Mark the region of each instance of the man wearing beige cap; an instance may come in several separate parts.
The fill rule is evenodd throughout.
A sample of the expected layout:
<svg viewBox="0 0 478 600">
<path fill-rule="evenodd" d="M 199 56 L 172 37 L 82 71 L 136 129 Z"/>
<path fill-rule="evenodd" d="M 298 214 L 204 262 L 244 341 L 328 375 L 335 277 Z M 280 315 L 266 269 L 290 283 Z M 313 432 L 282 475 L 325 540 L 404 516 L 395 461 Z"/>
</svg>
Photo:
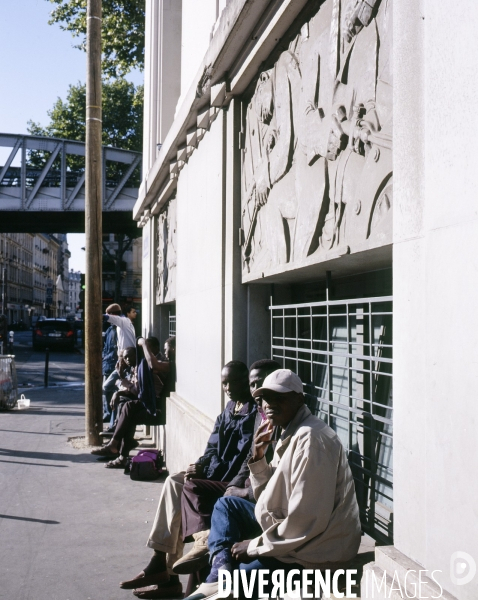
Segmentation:
<svg viewBox="0 0 478 600">
<path fill-rule="evenodd" d="M 242 498 L 222 497 L 215 505 L 209 539 L 212 569 L 208 578 L 188 600 L 205 598 L 216 593 L 218 589 L 218 569 L 232 571 L 238 568 L 249 576 L 251 572 L 260 569 L 289 571 L 293 569 L 328 569 L 352 559 L 356 554 L 360 545 L 361 527 L 353 480 L 344 448 L 334 431 L 321 420 L 313 415 L 304 403 L 303 386 L 299 376 L 287 369 L 279 369 L 266 377 L 262 386 L 252 394 L 260 400 L 267 419 L 259 428 L 254 439 L 252 458 L 249 462 L 250 474 L 256 505 Z M 270 465 L 265 461 L 265 451 L 271 440 L 274 426 L 278 426 L 283 430 Z"/>
</svg>

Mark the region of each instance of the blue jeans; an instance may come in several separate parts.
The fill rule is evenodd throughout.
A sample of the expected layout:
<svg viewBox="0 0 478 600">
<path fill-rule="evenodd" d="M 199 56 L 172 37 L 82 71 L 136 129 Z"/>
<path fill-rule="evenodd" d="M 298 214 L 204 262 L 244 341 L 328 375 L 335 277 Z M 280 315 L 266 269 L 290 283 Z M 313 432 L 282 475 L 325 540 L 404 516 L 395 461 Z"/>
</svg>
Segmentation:
<svg viewBox="0 0 478 600">
<path fill-rule="evenodd" d="M 114 422 L 115 415 L 113 419 L 111 407 L 110 404 L 112 396 L 117 389 L 115 383 L 119 379 L 119 375 L 116 369 L 108 376 L 104 376 L 103 383 L 103 418 L 111 417 L 110 424 L 112 426 Z"/>
<path fill-rule="evenodd" d="M 212 515 L 211 529 L 208 540 L 208 544 L 213 563 L 215 555 L 223 550 L 229 549 L 237 542 L 254 538 L 261 534 L 262 530 L 255 517 L 254 510 L 255 504 L 245 499 L 231 496 L 220 498 L 216 503 Z M 240 563 L 236 566 L 247 573 L 249 582 L 251 572 L 258 569 L 267 569 L 271 571 L 278 569 L 283 570 L 286 574 L 293 569 L 302 569 L 302 566 L 296 563 L 284 563 L 274 557 L 260 557 L 249 563 Z M 258 590 L 255 585 L 252 598 L 257 597 Z M 270 594 L 272 588 L 272 583 L 264 589 Z M 245 597 L 241 588 L 241 598 Z"/>
</svg>

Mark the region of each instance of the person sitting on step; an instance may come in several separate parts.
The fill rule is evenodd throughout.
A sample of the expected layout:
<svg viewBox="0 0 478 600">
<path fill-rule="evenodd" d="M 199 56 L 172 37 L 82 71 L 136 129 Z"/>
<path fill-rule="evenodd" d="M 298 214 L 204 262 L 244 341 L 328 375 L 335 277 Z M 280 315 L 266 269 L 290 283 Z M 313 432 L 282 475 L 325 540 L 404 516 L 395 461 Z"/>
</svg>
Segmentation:
<svg viewBox="0 0 478 600">
<path fill-rule="evenodd" d="M 194 539 L 194 547 L 173 565 L 173 571 L 178 574 L 187 574 L 196 572 L 208 565 L 209 560 L 207 544 L 213 508 L 216 501 L 223 496 L 234 496 L 248 499 L 254 502 L 253 492 L 250 483 L 248 462 L 252 455 L 252 445 L 237 475 L 229 482 L 213 482 L 202 479 L 190 479 L 185 482 L 182 493 L 181 503 L 183 540 L 192 535 Z M 249 372 L 249 385 L 251 394 L 260 387 L 267 376 L 274 371 L 281 368 L 278 362 L 268 359 L 263 359 L 252 363 Z M 254 435 L 263 420 L 263 414 L 259 402 L 255 401 L 258 407 L 254 425 Z M 268 448 L 268 460 L 272 459 L 273 450 L 272 443 Z"/>
<path fill-rule="evenodd" d="M 174 358 L 175 339 L 169 338 L 165 344 L 166 361 L 161 361 L 155 356 L 159 354 L 159 340 L 153 336 L 145 340 L 141 337 L 138 341 L 138 345 L 143 348 L 145 357 L 140 363 L 137 369 L 137 383 L 130 382 L 128 392 L 133 396 L 137 388 L 137 399 L 128 400 L 122 404 L 113 436 L 109 444 L 98 450 L 93 450 L 92 454 L 100 456 L 110 456 L 114 459 L 106 464 L 106 468 L 124 468 L 131 450 L 135 448 L 138 444 L 134 438 L 137 425 L 158 425 L 164 423 L 164 417 L 158 407 L 163 388 L 168 389 L 167 382 L 171 369 L 169 357 Z M 128 388 L 128 384 L 124 383 L 125 387 Z"/>
<path fill-rule="evenodd" d="M 238 473 L 251 447 L 256 410 L 256 405 L 250 393 L 248 382 L 248 370 L 245 364 L 239 361 L 231 361 L 224 366 L 221 373 L 221 380 L 224 391 L 230 400 L 222 413 L 218 416 L 203 455 L 185 470 L 169 477 L 165 480 L 152 529 L 147 544 L 154 552 L 150 562 L 139 575 L 132 579 L 119 583 L 122 589 L 135 589 L 134 594 L 140 598 L 169 598 L 182 597 L 182 587 L 178 577 L 172 570 L 172 566 L 182 555 L 184 545 L 181 518 L 181 494 L 186 481 L 193 479 L 200 479 L 219 484 L 222 490 Z"/>
<path fill-rule="evenodd" d="M 267 418 L 259 427 L 255 436 L 252 456 L 249 462 L 250 476 L 256 505 L 245 498 L 225 497 L 218 500 L 214 508 L 208 544 L 211 555 L 211 570 L 206 580 L 187 600 L 202 600 L 218 593 L 218 570 L 232 571 L 238 569 L 245 572 L 248 582 L 252 572 L 259 569 L 280 570 L 286 575 L 291 569 L 329 569 L 354 558 L 360 545 L 361 527 L 353 480 L 345 450 L 336 433 L 321 420 L 313 415 L 304 403 L 303 386 L 299 376 L 287 369 L 280 369 L 267 376 L 262 386 L 254 392 L 254 398 L 262 398 L 262 406 Z M 265 449 L 271 443 L 274 425 L 280 427 L 282 432 L 269 465 L 265 457 Z M 257 598 L 257 585 L 251 596 Z M 266 594 L 272 591 L 266 586 Z"/>
</svg>

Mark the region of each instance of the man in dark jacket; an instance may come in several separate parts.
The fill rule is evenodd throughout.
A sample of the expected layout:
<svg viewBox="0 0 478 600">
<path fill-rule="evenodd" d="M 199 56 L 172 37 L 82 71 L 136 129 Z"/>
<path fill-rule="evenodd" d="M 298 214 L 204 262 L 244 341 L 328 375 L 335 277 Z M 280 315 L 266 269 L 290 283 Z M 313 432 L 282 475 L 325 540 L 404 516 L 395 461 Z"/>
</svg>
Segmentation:
<svg viewBox="0 0 478 600">
<path fill-rule="evenodd" d="M 237 474 L 232 479 L 219 481 L 212 481 L 200 479 L 190 479 L 185 482 L 182 493 L 182 523 L 183 539 L 192 535 L 195 542 L 193 548 L 173 565 L 173 571 L 178 574 L 186 574 L 196 572 L 208 564 L 208 548 L 207 544 L 211 522 L 211 517 L 216 501 L 223 496 L 234 496 L 247 499 L 254 502 L 253 492 L 250 483 L 248 462 L 252 455 L 252 446 Z M 267 375 L 282 367 L 275 360 L 263 359 L 252 364 L 249 373 L 249 386 L 251 395 L 260 387 Z M 265 417 L 259 403 L 254 425 L 254 434 Z M 268 450 L 272 459 L 273 449 L 272 443 Z"/>
<path fill-rule="evenodd" d="M 108 386 L 104 385 L 115 369 L 118 359 L 118 341 L 116 327 L 115 325 L 110 325 L 106 332 L 102 355 L 103 392 L 103 422 L 110 422 L 111 416 L 111 409 L 110 405 L 112 396 L 115 390 L 115 380 Z M 112 304 L 106 308 L 106 313 L 110 315 L 121 315 L 121 307 L 117 304 Z"/>
<path fill-rule="evenodd" d="M 221 372 L 223 389 L 230 399 L 224 410 L 217 418 L 212 432 L 203 455 L 185 471 L 169 477 L 165 481 L 152 530 L 147 545 L 155 551 L 149 565 L 134 579 L 120 583 L 120 588 L 127 589 L 153 587 L 134 591 L 136 596 L 147 598 L 172 598 L 182 596 L 182 588 L 178 576 L 173 573 L 172 566 L 181 557 L 184 545 L 181 522 L 181 494 L 185 481 L 202 479 L 221 483 L 230 481 L 239 471 L 251 448 L 256 410 L 256 405 L 249 391 L 247 366 L 239 361 L 230 361 Z M 224 483 L 223 488 L 228 484 Z"/>
<path fill-rule="evenodd" d="M 161 356 L 159 352 L 159 340 L 154 337 L 146 338 L 140 338 L 137 344 L 143 348 L 145 357 L 140 363 L 134 373 L 134 379 L 129 382 L 124 382 L 124 386 L 112 397 L 120 403 L 122 395 L 132 398 L 122 403 L 118 418 L 111 441 L 105 447 L 91 451 L 94 455 L 110 457 L 114 459 L 106 464 L 106 468 L 124 468 L 131 450 L 136 447 L 137 443 L 134 438 L 136 426 L 141 424 L 151 426 L 164 424 L 164 418 L 159 407 L 162 393 L 170 388 L 168 381 L 171 374 L 171 367 L 174 363 L 175 337 L 167 339 L 164 346 L 167 360 L 160 360 Z M 136 358 L 136 350 L 132 347 L 125 352 L 132 351 L 134 360 Z"/>
</svg>

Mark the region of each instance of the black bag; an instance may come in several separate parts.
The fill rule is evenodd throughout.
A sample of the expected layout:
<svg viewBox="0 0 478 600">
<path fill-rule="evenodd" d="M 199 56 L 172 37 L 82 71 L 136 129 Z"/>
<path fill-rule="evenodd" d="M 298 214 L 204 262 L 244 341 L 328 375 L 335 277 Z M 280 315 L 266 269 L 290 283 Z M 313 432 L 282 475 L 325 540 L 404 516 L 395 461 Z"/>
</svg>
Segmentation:
<svg viewBox="0 0 478 600">
<path fill-rule="evenodd" d="M 130 473 L 131 480 L 141 481 L 145 481 L 157 479 L 161 475 L 164 462 L 163 453 L 159 450 L 152 449 L 150 450 L 142 450 L 131 460 Z"/>
</svg>

